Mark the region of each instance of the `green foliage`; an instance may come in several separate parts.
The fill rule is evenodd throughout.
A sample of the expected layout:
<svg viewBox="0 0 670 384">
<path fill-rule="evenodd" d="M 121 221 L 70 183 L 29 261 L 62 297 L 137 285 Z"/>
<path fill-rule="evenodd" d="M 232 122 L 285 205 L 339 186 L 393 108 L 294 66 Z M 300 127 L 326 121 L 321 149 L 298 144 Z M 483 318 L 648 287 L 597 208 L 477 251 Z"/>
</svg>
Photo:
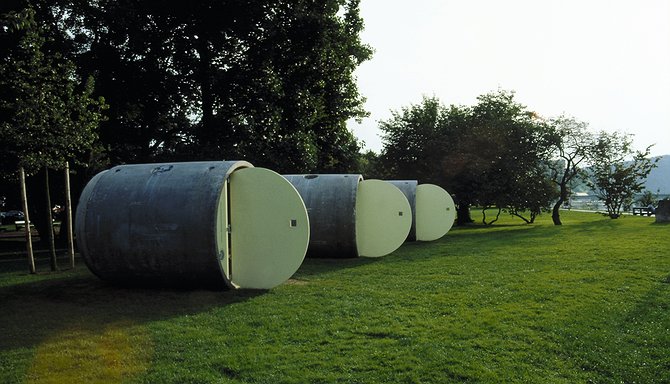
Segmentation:
<svg viewBox="0 0 670 384">
<path fill-rule="evenodd" d="M 642 196 L 638 198 L 637 202 L 639 206 L 646 207 L 651 205 L 656 207 L 658 204 L 658 195 L 648 190 L 645 190 L 642 195 Z"/>
<path fill-rule="evenodd" d="M 579 181 L 584 174 L 583 165 L 588 162 L 595 139 L 593 134 L 587 130 L 588 124 L 568 116 L 562 115 L 550 120 L 548 124 L 549 134 L 549 149 L 552 153 L 551 159 L 547 163 L 550 170 L 550 179 L 559 189 L 557 199 L 553 206 L 552 213 L 554 224 L 561 225 L 560 210 L 564 202 L 568 201 L 571 193 L 570 186 Z"/>
<path fill-rule="evenodd" d="M 404 107 L 399 111 L 392 111 L 392 117 L 388 120 L 380 122 L 380 128 L 383 133 L 382 139 L 384 148 L 380 157 L 381 163 L 388 175 L 393 178 L 402 179 L 414 179 L 443 185 L 440 162 L 442 155 L 448 148 L 444 142 L 446 132 L 450 131 L 451 116 L 461 110 L 448 110 L 436 97 L 424 97 L 420 104 Z"/>
<path fill-rule="evenodd" d="M 534 223 L 536 218 L 540 213 L 549 211 L 549 204 L 558 197 L 558 192 L 555 186 L 547 176 L 547 170 L 540 165 L 524 173 L 517 175 L 516 182 L 521 186 L 515 193 L 511 193 L 506 202 L 505 209 L 509 213 L 522 219 L 527 223 Z M 524 215 L 528 214 L 528 218 Z"/>
<path fill-rule="evenodd" d="M 105 0 L 89 3 L 62 1 L 60 5 L 44 5 L 49 9 L 60 9 L 64 21 L 58 26 L 71 35 L 77 62 L 84 73 L 96 76 L 96 92 L 105 96 L 111 105 L 109 122 L 104 124 L 101 134 L 102 141 L 109 144 L 112 162 L 144 162 L 159 159 L 246 159 L 259 166 L 269 166 L 279 171 L 345 171 L 355 167 L 359 148 L 357 141 L 345 125 L 348 119 L 365 116 L 353 74 L 356 67 L 371 56 L 371 49 L 360 41 L 359 35 L 363 27 L 358 8 L 359 0 L 297 1 L 207 1 L 174 3 L 168 8 L 162 2 L 113 1 Z"/>
<path fill-rule="evenodd" d="M 373 151 L 369 150 L 368 151 L 361 153 L 358 160 L 358 166 L 355 172 L 362 174 L 364 178 L 369 179 L 383 179 L 388 180 L 392 178 L 392 177 L 381 164 L 381 160 L 379 154 Z"/>
<path fill-rule="evenodd" d="M 546 164 L 549 133 L 544 123 L 524 106 L 516 102 L 512 92 L 499 91 L 479 96 L 477 104 L 471 107 L 443 106 L 437 98 L 424 98 L 421 104 L 411 106 L 394 113 L 391 119 L 380 122 L 384 143 L 381 160 L 388 173 L 397 178 L 414 178 L 443 186 L 454 196 L 459 208 L 459 224 L 469 220 L 462 215 L 470 205 L 475 204 L 485 207 L 507 208 L 510 213 L 521 217 L 521 212 L 529 210 L 532 217 L 523 220 L 531 221 L 555 199 L 555 188 L 546 182 Z"/>
<path fill-rule="evenodd" d="M 104 99 L 92 99 L 94 83 L 90 77 L 85 81 L 79 80 L 72 62 L 57 54 L 45 52 L 43 31 L 35 20 L 35 13 L 30 7 L 20 11 L 12 11 L 0 16 L 0 44 L 7 52 L 0 61 L 0 177 L 16 179 L 19 166 L 24 168 L 29 175 L 44 167 L 61 169 L 66 161 L 74 161 L 79 159 L 94 147 L 97 138 L 96 129 L 103 118 L 101 113 L 105 106 Z"/>
<path fill-rule="evenodd" d="M 547 209 L 556 196 L 555 188 L 547 182 L 546 161 L 548 154 L 548 132 L 543 121 L 525 107 L 514 100 L 514 92 L 499 91 L 478 97 L 478 103 L 473 109 L 471 128 L 459 150 L 467 150 L 478 166 L 466 175 L 467 185 L 476 185 L 477 204 L 507 209 L 518 217 L 522 211 L 529 210 L 531 217 L 526 222 L 532 222 L 536 216 Z"/>
<path fill-rule="evenodd" d="M 607 209 L 607 215 L 611 218 L 619 218 L 623 209 L 627 210 L 633 202 L 635 194 L 641 192 L 644 188 L 644 181 L 656 164 L 650 157 L 650 146 L 645 152 L 633 151 L 631 147 L 632 141 L 630 135 L 601 132 L 597 137 L 590 160 L 591 164 L 588 182 L 590 187 L 595 191 L 596 195 L 605 205 Z M 632 160 L 627 159 L 632 155 Z"/>
<path fill-rule="evenodd" d="M 666 255 L 670 235 L 667 225 L 654 224 L 651 218 L 626 216 L 616 222 L 591 213 L 564 212 L 564 226 L 554 226 L 549 218 L 539 217 L 535 226 L 520 225 L 518 220 L 505 215 L 498 226 L 457 228 L 436 243 L 408 243 L 391 255 L 378 259 L 328 260 L 308 259 L 289 282 L 269 291 L 183 291 L 116 288 L 103 283 L 80 265 L 73 271 L 33 276 L 24 273 L 24 260 L 0 262 L 0 330 L 0 383 L 41 382 L 219 383 L 381 383 L 510 382 L 575 383 L 668 382 L 662 373 L 670 371 L 670 317 L 670 260 Z"/>
</svg>

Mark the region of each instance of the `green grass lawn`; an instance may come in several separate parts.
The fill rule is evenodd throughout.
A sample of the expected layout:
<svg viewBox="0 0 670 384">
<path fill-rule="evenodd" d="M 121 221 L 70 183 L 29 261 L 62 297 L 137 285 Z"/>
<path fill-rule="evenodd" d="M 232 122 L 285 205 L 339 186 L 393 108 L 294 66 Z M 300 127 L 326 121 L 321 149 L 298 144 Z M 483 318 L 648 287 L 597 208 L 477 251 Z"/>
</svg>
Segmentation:
<svg viewBox="0 0 670 384">
<path fill-rule="evenodd" d="M 324 260 L 307 259 L 291 281 L 269 291 L 188 291 L 115 288 L 93 277 L 80 262 L 75 270 L 29 276 L 24 261 L 0 261 L 0 383 L 386 383 L 512 382 L 553 383 L 670 383 L 670 225 L 654 224 L 654 218 L 625 216 L 615 221 L 593 213 L 564 212 L 564 226 L 554 227 L 548 214 L 539 217 L 535 225 L 525 225 L 518 219 L 503 216 L 493 227 L 455 228 L 438 242 L 409 243 L 387 257 L 376 259 Z M 38 260 L 41 271 L 48 271 L 46 260 Z"/>
</svg>

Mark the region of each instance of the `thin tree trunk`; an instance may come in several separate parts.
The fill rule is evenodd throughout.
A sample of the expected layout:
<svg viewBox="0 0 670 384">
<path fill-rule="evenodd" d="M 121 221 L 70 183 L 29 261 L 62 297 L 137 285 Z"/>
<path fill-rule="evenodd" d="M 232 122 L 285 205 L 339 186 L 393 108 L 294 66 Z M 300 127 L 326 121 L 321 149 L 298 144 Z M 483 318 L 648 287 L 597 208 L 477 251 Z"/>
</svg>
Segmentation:
<svg viewBox="0 0 670 384">
<path fill-rule="evenodd" d="M 70 262 L 70 267 L 75 268 L 74 249 L 73 227 L 72 222 L 72 209 L 71 194 L 70 185 L 69 168 L 69 164 L 67 161 L 65 164 L 65 203 L 66 217 L 65 219 L 66 223 L 61 222 L 61 231 L 65 230 L 64 229 L 64 223 L 66 228 L 67 233 L 68 249 L 68 254 Z"/>
<path fill-rule="evenodd" d="M 559 199 L 555 204 L 553 207 L 552 214 L 552 218 L 554 225 L 562 225 L 562 223 L 560 217 L 560 212 L 559 214 L 560 207 L 563 203 L 563 199 L 559 197 Z"/>
<path fill-rule="evenodd" d="M 473 221 L 471 217 L 470 210 L 470 205 L 466 203 L 460 202 L 457 206 L 457 225 L 464 225 L 471 224 Z"/>
<path fill-rule="evenodd" d="M 522 215 L 516 212 L 512 212 L 511 214 L 523 220 L 526 224 L 530 224 L 533 223 L 534 219 L 534 217 L 532 213 L 531 214 L 531 218 L 530 220 L 526 218 Z"/>
<path fill-rule="evenodd" d="M 46 202 L 47 232 L 47 242 L 49 247 L 50 255 L 50 264 L 52 272 L 57 270 L 57 261 L 56 257 L 54 235 L 53 224 L 53 220 L 51 204 L 49 181 L 49 172 L 47 167 L 44 167 L 45 196 Z"/>
<path fill-rule="evenodd" d="M 28 208 L 27 195 L 25 177 L 25 172 L 22 166 L 19 171 L 20 171 L 21 197 L 24 214 L 25 226 L 25 234 L 26 248 L 29 266 L 29 270 L 32 275 L 36 273 L 34 257 L 32 245 L 32 241 Z"/>
<path fill-rule="evenodd" d="M 554 225 L 562 225 L 560 217 L 560 208 L 564 202 L 568 200 L 569 196 L 568 195 L 567 181 L 563 181 L 560 185 L 559 183 L 560 190 L 559 197 L 558 201 L 554 204 L 552 212 L 552 218 Z"/>
<path fill-rule="evenodd" d="M 497 221 L 498 220 L 502 210 L 501 208 L 498 208 L 497 215 L 496 213 L 496 218 L 489 222 L 486 221 L 486 210 L 490 208 L 486 207 L 485 207 L 482 209 L 483 217 L 483 221 L 482 219 L 483 224 L 488 225 L 486 226 L 491 225 Z"/>
</svg>

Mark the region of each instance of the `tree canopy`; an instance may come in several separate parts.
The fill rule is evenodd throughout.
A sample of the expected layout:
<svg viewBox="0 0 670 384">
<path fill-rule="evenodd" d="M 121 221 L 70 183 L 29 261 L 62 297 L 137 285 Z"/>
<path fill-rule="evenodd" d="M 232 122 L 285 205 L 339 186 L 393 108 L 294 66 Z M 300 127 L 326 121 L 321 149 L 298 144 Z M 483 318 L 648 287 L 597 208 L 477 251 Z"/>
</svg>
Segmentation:
<svg viewBox="0 0 670 384">
<path fill-rule="evenodd" d="M 468 212 L 471 205 L 476 204 L 486 208 L 491 207 L 508 209 L 511 214 L 520 215 L 527 209 L 531 214 L 530 221 L 542 210 L 546 209 L 555 196 L 554 188 L 545 182 L 548 139 L 546 127 L 542 120 L 514 99 L 514 93 L 500 90 L 479 96 L 475 106 L 445 106 L 436 98 L 424 98 L 421 104 L 404 108 L 399 112 L 394 112 L 391 119 L 380 123 L 385 147 L 380 157 L 391 178 L 406 178 L 411 177 L 444 186 L 454 197 L 459 209 L 458 222 L 463 223 L 470 221 Z"/>
<path fill-rule="evenodd" d="M 0 46 L 5 54 L 0 61 L 0 174 L 7 179 L 16 179 L 19 167 L 23 167 L 27 174 L 33 174 L 43 167 L 62 169 L 66 161 L 75 160 L 92 149 L 97 137 L 97 127 L 102 119 L 102 110 L 105 106 L 103 98 L 92 98 L 93 82 L 91 78 L 83 81 L 77 75 L 73 63 L 57 53 L 48 52 L 45 33 L 35 19 L 35 12 L 31 7 L 18 11 L 3 13 L 0 18 Z"/>
<path fill-rule="evenodd" d="M 552 220 L 555 225 L 561 225 L 560 210 L 563 205 L 570 197 L 570 184 L 583 176 L 583 167 L 588 163 L 591 156 L 595 138 L 593 133 L 587 130 L 588 124 L 573 117 L 562 115 L 549 120 L 550 138 L 549 142 L 551 154 L 551 159 L 548 163 L 551 180 L 559 189 L 558 197 L 552 208 Z"/>
<path fill-rule="evenodd" d="M 634 202 L 635 194 L 644 190 L 644 182 L 651 171 L 656 165 L 649 155 L 651 147 L 647 147 L 645 152 L 636 151 L 632 150 L 632 139 L 630 135 L 615 132 L 615 133 L 600 132 L 597 136 L 593 146 L 590 161 L 588 184 L 605 205 L 608 216 L 614 219 L 620 217 L 622 210 L 627 208 Z"/>
<path fill-rule="evenodd" d="M 470 207 L 474 205 L 483 209 L 485 223 L 490 224 L 496 221 L 501 211 L 506 211 L 531 224 L 541 212 L 551 210 L 554 224 L 561 225 L 559 211 L 569 199 L 572 185 L 578 181 L 585 182 L 606 205 L 609 217 L 616 218 L 633 200 L 635 195 L 644 189 L 644 181 L 655 164 L 649 157 L 649 148 L 644 152 L 633 152 L 631 135 L 617 133 L 594 133 L 587 130 L 588 124 L 564 115 L 548 119 L 542 118 L 514 99 L 514 92 L 500 90 L 479 96 L 476 104 L 469 106 L 445 106 L 435 97 L 424 97 L 421 103 L 394 111 L 390 119 L 380 122 L 384 148 L 378 159 L 366 154 L 366 166 L 377 174 L 387 178 L 414 179 L 443 186 L 453 196 L 457 205 L 459 225 L 470 222 Z M 492 208 L 498 210 L 493 219 L 487 219 L 486 211 Z"/>
<path fill-rule="evenodd" d="M 31 175 L 41 168 L 62 168 L 66 160 L 88 166 L 76 170 L 80 187 L 96 172 L 112 164 L 145 162 L 241 159 L 282 172 L 353 172 L 360 164 L 359 144 L 346 125 L 347 120 L 366 116 L 353 72 L 373 51 L 359 39 L 364 24 L 359 15 L 359 0 L 264 0 L 256 1 L 238 0 L 178 2 L 119 0 L 82 1 L 62 0 L 7 0 L 0 3 L 0 128 L 0 176 L 14 178 L 20 165 Z"/>
<path fill-rule="evenodd" d="M 157 1 L 105 0 L 94 2 L 61 1 L 43 3 L 43 14 L 56 14 L 56 28 L 69 36 L 66 46 L 83 74 L 95 76 L 96 94 L 104 95 L 110 105 L 109 120 L 101 125 L 100 140 L 108 146 L 111 162 L 143 162 L 156 160 L 243 159 L 281 171 L 344 171 L 356 165 L 359 145 L 346 126 L 346 120 L 365 116 L 353 73 L 356 67 L 371 56 L 372 50 L 361 42 L 359 35 L 363 27 L 356 0 L 299 1 L 269 0 L 251 2 L 242 0 L 184 2 L 167 4 Z"/>
</svg>

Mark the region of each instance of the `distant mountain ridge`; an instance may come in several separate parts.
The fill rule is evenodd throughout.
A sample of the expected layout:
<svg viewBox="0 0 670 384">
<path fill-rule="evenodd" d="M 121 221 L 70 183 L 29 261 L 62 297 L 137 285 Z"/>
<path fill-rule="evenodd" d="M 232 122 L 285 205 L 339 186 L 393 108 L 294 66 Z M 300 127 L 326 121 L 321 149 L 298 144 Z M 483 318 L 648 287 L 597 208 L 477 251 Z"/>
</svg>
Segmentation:
<svg viewBox="0 0 670 384">
<path fill-rule="evenodd" d="M 648 190 L 654 194 L 663 195 L 670 195 L 670 155 L 664 155 L 662 156 L 652 157 L 652 160 L 659 158 L 658 162 L 656 163 L 657 167 L 652 169 L 645 182 L 645 189 Z M 591 190 L 583 180 L 574 180 L 572 184 L 572 191 L 575 193 L 583 193 L 592 194 Z"/>
<path fill-rule="evenodd" d="M 670 194 L 670 155 L 658 156 L 660 160 L 655 164 L 658 166 L 651 171 L 645 183 L 646 189 L 653 193 L 666 194 Z"/>
</svg>

